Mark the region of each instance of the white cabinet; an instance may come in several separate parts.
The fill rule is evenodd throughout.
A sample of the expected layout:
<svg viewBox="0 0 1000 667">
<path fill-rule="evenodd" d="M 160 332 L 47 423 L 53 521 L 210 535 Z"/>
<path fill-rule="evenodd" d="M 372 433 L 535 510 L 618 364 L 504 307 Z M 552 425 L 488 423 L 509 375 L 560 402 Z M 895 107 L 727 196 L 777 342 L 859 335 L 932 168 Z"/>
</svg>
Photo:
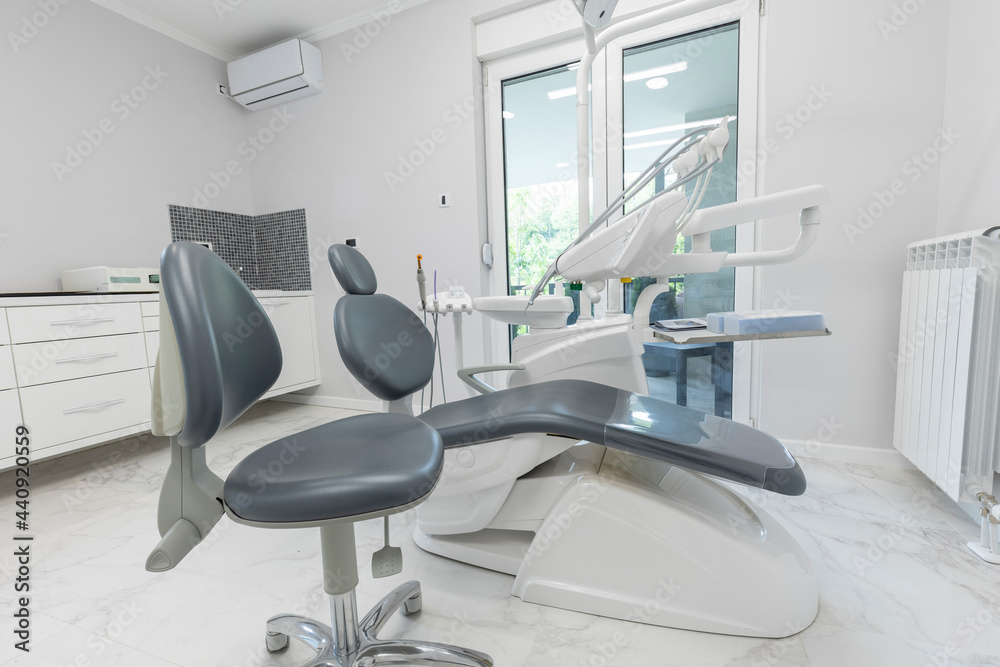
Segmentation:
<svg viewBox="0 0 1000 667">
<path fill-rule="evenodd" d="M 268 395 L 273 395 L 316 382 L 318 378 L 318 352 L 313 299 L 308 297 L 277 297 L 259 299 L 274 327 L 278 337 L 282 352 L 282 371 Z"/>
<path fill-rule="evenodd" d="M 144 368 L 148 367 L 145 341 L 142 333 L 32 343 L 13 346 L 14 360 L 19 386 L 25 387 L 91 376 Z"/>
<path fill-rule="evenodd" d="M 159 345 L 159 331 L 148 331 L 144 334 L 145 338 L 147 362 L 147 366 L 151 368 L 155 367 Z"/>
<path fill-rule="evenodd" d="M 13 448 L 15 428 L 22 423 L 17 389 L 0 390 L 0 435 L 6 443 L 4 447 L 0 449 L 0 463 L 8 456 L 13 460 L 14 453 Z"/>
<path fill-rule="evenodd" d="M 0 436 L 13 440 L 14 428 L 23 422 L 31 431 L 34 461 L 49 458 L 150 430 L 151 378 L 159 346 L 159 295 L 119 295 L 4 298 L 0 315 Z M 312 293 L 257 294 L 277 331 L 284 359 L 282 374 L 266 398 L 319 384 L 318 346 Z M 14 466 L 13 450 L 0 450 L 0 471 Z"/>
<path fill-rule="evenodd" d="M 90 377 L 35 386 L 21 389 L 21 399 L 24 422 L 31 432 L 36 455 L 51 447 L 131 427 L 149 426 L 151 397 L 148 371 L 144 367 L 139 370 Z"/>
<path fill-rule="evenodd" d="M 0 345 L 0 390 L 12 389 L 16 388 L 16 378 L 10 345 Z"/>
<path fill-rule="evenodd" d="M 83 302 L 79 304 L 11 308 L 7 309 L 11 340 L 14 344 L 138 332 L 142 331 L 141 313 L 138 303 L 93 303 Z"/>
</svg>

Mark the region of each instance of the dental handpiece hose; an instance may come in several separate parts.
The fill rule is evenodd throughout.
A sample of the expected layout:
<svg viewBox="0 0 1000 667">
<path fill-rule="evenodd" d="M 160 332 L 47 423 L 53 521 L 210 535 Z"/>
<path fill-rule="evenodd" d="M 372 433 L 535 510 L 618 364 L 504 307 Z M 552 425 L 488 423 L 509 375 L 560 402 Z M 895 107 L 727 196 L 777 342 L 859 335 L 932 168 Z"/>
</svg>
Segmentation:
<svg viewBox="0 0 1000 667">
<path fill-rule="evenodd" d="M 422 308 L 426 309 L 426 278 L 421 266 L 422 255 L 418 253 L 417 258 L 418 267 L 417 274 L 417 280 L 421 304 Z"/>
</svg>

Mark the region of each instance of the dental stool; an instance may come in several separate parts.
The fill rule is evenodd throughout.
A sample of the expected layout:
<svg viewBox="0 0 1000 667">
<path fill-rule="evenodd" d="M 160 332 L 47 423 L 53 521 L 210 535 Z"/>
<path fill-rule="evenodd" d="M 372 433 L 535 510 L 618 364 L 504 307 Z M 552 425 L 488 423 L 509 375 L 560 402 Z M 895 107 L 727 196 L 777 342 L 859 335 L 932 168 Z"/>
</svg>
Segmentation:
<svg viewBox="0 0 1000 667">
<path fill-rule="evenodd" d="M 158 523 L 162 539 L 147 560 L 146 569 L 155 573 L 173 569 L 225 514 L 238 523 L 264 528 L 320 528 L 324 587 L 330 598 L 332 626 L 291 614 L 276 615 L 267 622 L 266 641 L 268 651 L 282 650 L 292 636 L 317 651 L 307 666 L 442 665 L 488 667 L 494 664 L 487 654 L 454 646 L 419 641 L 380 640 L 376 637 L 396 609 L 410 615 L 422 607 L 420 583 L 411 580 L 396 588 L 359 621 L 356 606 L 358 575 L 354 522 L 396 514 L 424 501 L 442 473 L 443 442 L 434 429 L 413 418 L 397 414 L 360 415 L 302 431 L 259 448 L 239 463 L 224 482 L 208 468 L 204 445 L 257 401 L 276 381 L 282 366 L 280 345 L 265 312 L 239 277 L 213 252 L 196 243 L 174 243 L 164 250 L 161 263 L 161 343 L 154 376 L 152 431 L 171 438 L 171 463 L 161 492 Z M 418 390 L 430 378 L 418 372 L 424 365 L 397 364 L 379 370 L 379 377 L 390 392 Z M 410 347 L 432 358 L 431 337 L 414 334 Z"/>
</svg>

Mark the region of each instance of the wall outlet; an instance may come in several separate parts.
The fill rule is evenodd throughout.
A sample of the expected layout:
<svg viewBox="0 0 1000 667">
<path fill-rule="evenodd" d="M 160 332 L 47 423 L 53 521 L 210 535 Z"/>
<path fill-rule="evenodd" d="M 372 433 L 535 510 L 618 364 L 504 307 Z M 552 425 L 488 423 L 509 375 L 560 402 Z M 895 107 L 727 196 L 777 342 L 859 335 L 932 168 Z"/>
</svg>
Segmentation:
<svg viewBox="0 0 1000 667">
<path fill-rule="evenodd" d="M 444 194 L 440 194 L 438 200 L 438 206 L 441 208 L 451 207 L 451 199 L 450 194 L 446 193 Z"/>
</svg>

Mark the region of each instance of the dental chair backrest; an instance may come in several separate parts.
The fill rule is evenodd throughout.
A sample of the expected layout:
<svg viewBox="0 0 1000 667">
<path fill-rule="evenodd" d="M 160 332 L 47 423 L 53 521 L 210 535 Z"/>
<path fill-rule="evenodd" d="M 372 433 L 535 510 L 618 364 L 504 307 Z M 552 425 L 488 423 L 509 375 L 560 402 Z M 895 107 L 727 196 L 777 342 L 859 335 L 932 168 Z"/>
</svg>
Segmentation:
<svg viewBox="0 0 1000 667">
<path fill-rule="evenodd" d="M 337 302 L 334 313 L 334 328 L 339 352 L 346 367 L 357 380 L 378 398 L 391 402 L 405 399 L 421 389 L 430 381 L 435 359 L 433 338 L 418 316 L 399 301 L 387 295 L 376 294 L 377 280 L 373 269 L 365 257 L 353 247 L 338 244 L 329 247 L 328 256 L 333 273 L 347 294 Z"/>
</svg>

